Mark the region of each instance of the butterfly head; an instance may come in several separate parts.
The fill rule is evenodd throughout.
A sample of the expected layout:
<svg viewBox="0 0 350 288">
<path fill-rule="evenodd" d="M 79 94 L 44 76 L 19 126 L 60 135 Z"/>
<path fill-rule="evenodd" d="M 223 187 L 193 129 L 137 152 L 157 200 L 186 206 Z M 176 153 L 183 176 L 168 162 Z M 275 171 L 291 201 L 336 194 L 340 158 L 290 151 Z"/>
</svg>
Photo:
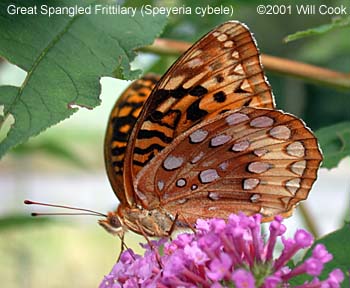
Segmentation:
<svg viewBox="0 0 350 288">
<path fill-rule="evenodd" d="M 116 236 L 122 237 L 124 233 L 123 225 L 123 221 L 122 220 L 118 214 L 113 212 L 109 212 L 106 218 L 107 219 L 102 219 L 97 222 L 105 229 L 105 230 L 113 235 L 118 235 Z"/>
</svg>

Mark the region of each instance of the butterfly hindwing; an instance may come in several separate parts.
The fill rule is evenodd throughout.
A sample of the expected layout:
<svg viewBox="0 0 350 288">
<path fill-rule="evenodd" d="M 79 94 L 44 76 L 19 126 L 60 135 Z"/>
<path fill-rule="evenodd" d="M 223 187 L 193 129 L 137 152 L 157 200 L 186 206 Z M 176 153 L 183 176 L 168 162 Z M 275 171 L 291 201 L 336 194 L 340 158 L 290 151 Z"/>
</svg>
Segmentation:
<svg viewBox="0 0 350 288">
<path fill-rule="evenodd" d="M 219 26 L 207 34 L 191 47 L 167 72 L 158 83 L 145 105 L 138 123 L 135 127 L 134 139 L 130 150 L 133 168 L 132 175 L 136 175 L 141 168 L 146 164 L 160 151 L 172 143 L 174 138 L 198 123 L 214 117 L 219 111 L 239 109 L 244 106 L 266 108 L 275 108 L 270 87 L 265 78 L 260 62 L 259 53 L 254 40 L 247 27 L 238 22 L 230 21 Z"/>
<path fill-rule="evenodd" d="M 137 176 L 134 186 L 135 192 L 145 207 L 162 207 L 174 215 L 179 212 L 188 221 L 193 224 L 198 217 L 221 217 L 225 218 L 231 213 L 244 212 L 248 214 L 260 213 L 267 219 L 273 215 L 280 214 L 289 215 L 297 202 L 307 198 L 308 193 L 315 179 L 322 157 L 315 137 L 305 126 L 302 121 L 291 115 L 275 110 L 251 108 L 246 107 L 239 110 L 226 112 L 211 119 L 200 123 L 176 138 L 173 142 L 153 159 Z"/>
<path fill-rule="evenodd" d="M 106 168 L 112 187 L 118 198 L 123 203 L 125 204 L 127 196 L 125 195 L 123 179 L 123 166 L 126 148 L 132 130 L 143 106 L 145 102 L 150 95 L 155 85 L 159 79 L 158 75 L 148 74 L 139 79 L 134 81 L 123 93 L 115 104 L 109 117 L 105 139 L 104 151 Z"/>
</svg>

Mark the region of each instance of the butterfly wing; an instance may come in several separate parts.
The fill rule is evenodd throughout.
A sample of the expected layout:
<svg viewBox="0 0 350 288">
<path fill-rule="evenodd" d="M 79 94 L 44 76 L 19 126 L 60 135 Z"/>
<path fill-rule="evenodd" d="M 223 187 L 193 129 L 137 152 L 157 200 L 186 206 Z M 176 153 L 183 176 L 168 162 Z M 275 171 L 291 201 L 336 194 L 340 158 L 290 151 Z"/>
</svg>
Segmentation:
<svg viewBox="0 0 350 288">
<path fill-rule="evenodd" d="M 146 100 L 150 95 L 152 90 L 159 79 L 159 77 L 149 73 L 140 79 L 133 82 L 123 93 L 115 104 L 109 117 L 105 139 L 104 152 L 106 169 L 110 182 L 115 193 L 121 203 L 126 203 L 127 197 L 125 194 L 123 180 L 123 165 L 126 148 L 132 129 L 134 126 L 142 108 Z"/>
<path fill-rule="evenodd" d="M 276 110 L 248 108 L 226 112 L 206 121 L 202 122 L 180 135 L 167 147 L 153 158 L 146 167 L 140 171 L 134 184 L 135 192 L 145 207 L 153 208 L 160 206 L 172 214 L 180 213 L 180 222 L 182 217 L 192 224 L 200 217 L 221 217 L 226 218 L 229 214 L 241 211 L 247 214 L 261 213 L 266 220 L 275 215 L 280 214 L 289 215 L 296 204 L 301 200 L 306 199 L 313 183 L 317 177 L 317 173 L 322 157 L 315 137 L 302 121 L 293 116 Z"/>
<path fill-rule="evenodd" d="M 133 179 L 140 169 L 146 164 L 160 151 L 172 142 L 174 138 L 201 121 L 215 117 L 218 111 L 239 109 L 244 106 L 267 108 L 275 108 L 270 87 L 267 82 L 260 64 L 259 53 L 254 40 L 247 27 L 238 22 L 230 21 L 219 26 L 207 34 L 196 43 L 180 58 L 175 63 L 160 80 L 146 103 L 139 120 L 135 127 L 129 150 L 130 158 L 125 164 L 133 167 L 126 177 Z"/>
</svg>

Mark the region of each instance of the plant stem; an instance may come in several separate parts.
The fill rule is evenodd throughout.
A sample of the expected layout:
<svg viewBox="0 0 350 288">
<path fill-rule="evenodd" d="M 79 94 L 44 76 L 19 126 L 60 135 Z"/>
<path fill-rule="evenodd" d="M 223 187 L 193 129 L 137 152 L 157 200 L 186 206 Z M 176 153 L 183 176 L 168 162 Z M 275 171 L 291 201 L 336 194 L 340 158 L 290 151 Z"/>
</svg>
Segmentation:
<svg viewBox="0 0 350 288">
<path fill-rule="evenodd" d="M 336 88 L 345 89 L 350 90 L 350 74 L 343 73 L 336 71 L 300 62 L 277 57 L 266 55 L 262 55 L 262 60 L 263 64 L 268 70 L 292 76 L 303 79 L 306 81 L 313 82 Z"/>
<path fill-rule="evenodd" d="M 340 89 L 350 90 L 350 74 L 340 72 L 316 66 L 300 62 L 263 54 L 261 56 L 263 65 L 267 70 L 300 78 L 308 82 L 318 83 L 324 85 Z M 160 38 L 155 40 L 154 45 L 143 47 L 140 51 L 164 55 L 176 55 L 184 53 L 191 45 L 190 43 L 182 41 L 171 40 L 169 39 Z"/>
<path fill-rule="evenodd" d="M 308 231 L 313 234 L 316 239 L 317 239 L 320 235 L 316 226 L 316 224 L 310 212 L 307 208 L 304 203 L 301 203 L 297 208 L 301 214 L 305 225 Z"/>
</svg>

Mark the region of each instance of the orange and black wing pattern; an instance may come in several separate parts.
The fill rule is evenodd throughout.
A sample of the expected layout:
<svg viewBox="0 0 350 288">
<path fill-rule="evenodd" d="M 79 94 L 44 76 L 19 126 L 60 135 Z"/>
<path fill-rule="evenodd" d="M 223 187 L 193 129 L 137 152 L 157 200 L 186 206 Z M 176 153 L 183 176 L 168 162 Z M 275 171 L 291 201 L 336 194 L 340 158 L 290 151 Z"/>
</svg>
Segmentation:
<svg viewBox="0 0 350 288">
<path fill-rule="evenodd" d="M 219 26 L 210 32 L 193 45 L 183 56 L 179 58 L 161 79 L 155 87 L 140 116 L 140 120 L 136 126 L 128 157 L 132 157 L 133 169 L 131 182 L 140 170 L 147 163 L 159 152 L 171 143 L 174 138 L 203 120 L 209 119 L 222 111 L 235 110 L 245 106 L 274 109 L 274 103 L 271 89 L 265 78 L 260 62 L 259 53 L 252 35 L 247 27 L 237 21 L 230 21 Z"/>
<path fill-rule="evenodd" d="M 130 136 L 132 130 L 136 122 L 146 100 L 147 100 L 160 77 L 151 73 L 133 82 L 123 93 L 115 104 L 110 115 L 108 122 L 104 148 L 105 162 L 107 173 L 113 189 L 121 203 L 126 203 L 127 201 L 124 189 L 123 178 L 123 167 L 126 149 Z"/>
</svg>

